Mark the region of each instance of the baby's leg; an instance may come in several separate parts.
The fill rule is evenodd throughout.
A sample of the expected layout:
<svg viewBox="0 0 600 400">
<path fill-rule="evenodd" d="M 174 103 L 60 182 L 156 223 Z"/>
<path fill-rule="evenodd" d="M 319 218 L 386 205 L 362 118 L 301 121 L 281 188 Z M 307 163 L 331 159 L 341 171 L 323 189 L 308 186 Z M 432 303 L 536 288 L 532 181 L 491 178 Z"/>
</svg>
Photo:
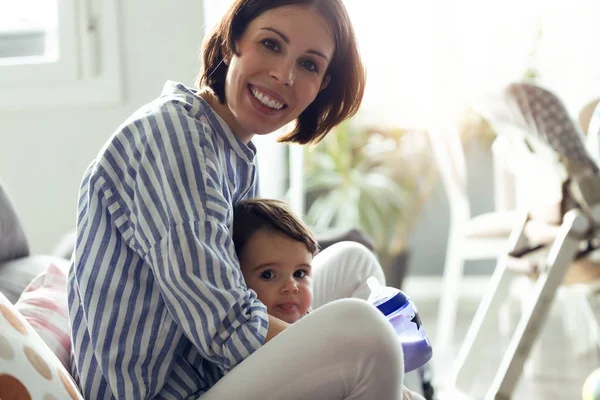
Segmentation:
<svg viewBox="0 0 600 400">
<path fill-rule="evenodd" d="M 337 299 L 352 297 L 364 299 L 368 298 L 370 291 L 366 282 L 370 276 L 375 276 L 381 284 L 385 284 L 384 272 L 374 254 L 364 246 L 355 242 L 339 242 L 329 247 L 315 257 L 312 264 L 313 270 L 313 281 L 314 291 L 313 308 L 315 309 L 327 303 Z"/>
<path fill-rule="evenodd" d="M 403 352 L 393 328 L 380 312 L 363 301 L 355 299 L 345 299 L 328 304 L 309 314 L 277 336 L 233 369 L 203 396 L 202 400 L 238 399 L 257 400 L 293 400 L 297 399 L 332 400 L 350 399 L 355 400 L 402 400 L 403 364 Z"/>
<path fill-rule="evenodd" d="M 382 268 L 374 254 L 364 246 L 355 242 L 340 242 L 329 247 L 315 257 L 312 264 L 314 293 L 313 300 L 313 310 L 337 299 L 353 297 L 367 300 L 370 290 L 366 282 L 370 276 L 376 277 L 382 285 L 385 285 L 385 278 Z M 421 395 L 411 392 L 412 400 L 423 399 Z M 405 388 L 405 394 L 409 392 Z"/>
</svg>

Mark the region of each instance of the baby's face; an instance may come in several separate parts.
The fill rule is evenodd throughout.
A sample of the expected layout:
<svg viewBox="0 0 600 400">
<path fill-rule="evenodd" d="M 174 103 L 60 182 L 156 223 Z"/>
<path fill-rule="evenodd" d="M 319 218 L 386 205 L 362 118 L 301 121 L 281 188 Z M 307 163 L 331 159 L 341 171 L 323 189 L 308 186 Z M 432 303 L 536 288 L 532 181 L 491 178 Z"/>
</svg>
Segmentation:
<svg viewBox="0 0 600 400">
<path fill-rule="evenodd" d="M 256 292 L 260 301 L 267 306 L 268 313 L 291 324 L 306 314 L 312 303 L 312 280 L 311 269 L 312 255 L 305 244 L 276 231 L 261 229 L 252 235 L 247 242 L 240 255 L 241 268 L 247 285 Z"/>
</svg>

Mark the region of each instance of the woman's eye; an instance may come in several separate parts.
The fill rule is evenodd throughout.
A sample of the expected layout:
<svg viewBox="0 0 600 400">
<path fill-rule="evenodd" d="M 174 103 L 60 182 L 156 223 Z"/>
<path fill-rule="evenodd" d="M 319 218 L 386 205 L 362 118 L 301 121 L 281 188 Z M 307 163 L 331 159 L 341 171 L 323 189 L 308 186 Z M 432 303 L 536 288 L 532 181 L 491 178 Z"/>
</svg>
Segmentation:
<svg viewBox="0 0 600 400">
<path fill-rule="evenodd" d="M 304 60 L 299 63 L 303 66 L 302 67 L 311 72 L 317 72 L 318 70 L 316 63 L 315 63 L 311 60 Z"/>
<path fill-rule="evenodd" d="M 260 43 L 262 43 L 264 47 L 272 51 L 278 52 L 280 51 L 280 47 L 278 42 L 276 40 L 270 39 L 265 39 Z"/>
<path fill-rule="evenodd" d="M 302 278 L 306 277 L 307 274 L 305 270 L 298 270 L 294 272 L 294 277 L 298 278 Z"/>
<path fill-rule="evenodd" d="M 262 272 L 260 276 L 261 278 L 266 280 L 270 280 L 274 278 L 274 272 L 270 270 L 266 270 Z"/>
</svg>

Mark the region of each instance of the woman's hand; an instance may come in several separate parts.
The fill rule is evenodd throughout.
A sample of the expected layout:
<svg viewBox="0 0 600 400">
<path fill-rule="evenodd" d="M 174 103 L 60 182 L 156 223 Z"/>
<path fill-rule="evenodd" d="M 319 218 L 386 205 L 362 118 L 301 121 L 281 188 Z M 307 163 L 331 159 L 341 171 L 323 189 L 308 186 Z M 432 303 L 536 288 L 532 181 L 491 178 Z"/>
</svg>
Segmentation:
<svg viewBox="0 0 600 400">
<path fill-rule="evenodd" d="M 269 322 L 268 330 L 265 341 L 265 344 L 270 340 L 289 326 L 289 324 L 284 321 L 269 314 L 268 317 L 268 324 Z"/>
</svg>

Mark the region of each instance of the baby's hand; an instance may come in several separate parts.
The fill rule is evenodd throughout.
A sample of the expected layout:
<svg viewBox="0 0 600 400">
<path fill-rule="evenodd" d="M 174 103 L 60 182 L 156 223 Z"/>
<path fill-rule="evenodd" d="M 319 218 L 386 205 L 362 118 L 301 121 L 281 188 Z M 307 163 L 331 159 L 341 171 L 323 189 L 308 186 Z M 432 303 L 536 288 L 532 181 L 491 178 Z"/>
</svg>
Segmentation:
<svg viewBox="0 0 600 400">
<path fill-rule="evenodd" d="M 403 395 L 402 400 L 412 400 L 412 396 L 410 392 L 409 391 L 405 389 L 404 391 L 403 389 Z"/>
</svg>

